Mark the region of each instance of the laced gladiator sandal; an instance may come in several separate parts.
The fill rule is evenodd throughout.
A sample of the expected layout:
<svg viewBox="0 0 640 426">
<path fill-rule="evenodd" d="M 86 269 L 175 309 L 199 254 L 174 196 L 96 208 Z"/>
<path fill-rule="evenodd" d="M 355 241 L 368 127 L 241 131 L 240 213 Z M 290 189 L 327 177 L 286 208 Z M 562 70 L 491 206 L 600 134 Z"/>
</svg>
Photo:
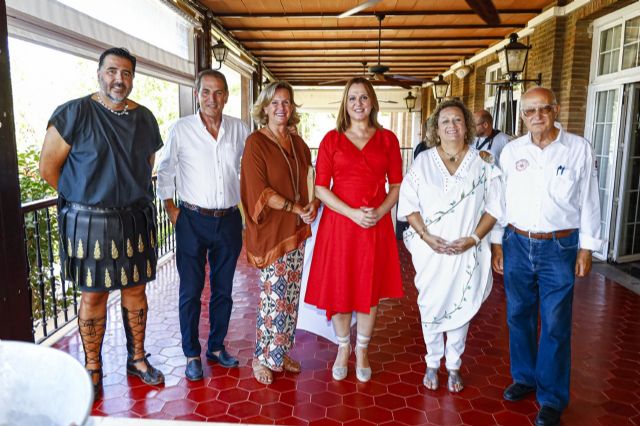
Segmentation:
<svg viewBox="0 0 640 426">
<path fill-rule="evenodd" d="M 347 377 L 348 371 L 348 365 L 342 366 L 336 365 L 335 361 L 332 367 L 332 376 L 334 380 L 339 381 L 343 380 Z M 338 354 L 341 349 L 349 348 L 348 349 L 349 356 L 351 352 L 350 337 L 348 334 L 347 336 L 336 336 L 338 342 Z"/>
<path fill-rule="evenodd" d="M 439 387 L 438 368 L 433 368 L 427 367 L 425 375 L 423 379 L 423 383 L 426 388 L 430 390 L 437 390 Z"/>
<path fill-rule="evenodd" d="M 259 360 L 254 358 L 252 362 L 252 368 L 254 377 L 258 382 L 262 384 L 267 385 L 271 384 L 273 380 L 273 375 L 271 370 L 267 367 L 261 364 Z"/>
<path fill-rule="evenodd" d="M 301 366 L 299 362 L 293 359 L 287 355 L 284 355 L 283 362 L 283 368 L 284 370 L 292 373 L 296 373 L 296 374 L 301 372 Z"/>
<path fill-rule="evenodd" d="M 358 349 L 367 350 L 371 337 L 362 335 L 358 333 L 356 341 L 356 375 L 357 379 L 361 382 L 367 382 L 371 379 L 372 371 L 370 367 L 358 367 L 357 361 L 358 359 Z"/>
<path fill-rule="evenodd" d="M 463 390 L 464 386 L 460 373 L 459 369 L 452 370 L 448 370 L 449 375 L 448 380 L 448 387 L 449 391 L 453 393 L 457 393 Z"/>
<path fill-rule="evenodd" d="M 126 307 L 122 306 L 123 325 L 125 330 L 127 353 L 128 353 L 126 367 L 127 374 L 139 377 L 145 383 L 151 385 L 158 385 L 164 383 L 164 376 L 162 372 L 152 366 L 147 359 L 148 355 L 144 352 L 144 341 L 145 337 L 147 313 L 148 309 L 143 308 L 130 312 Z M 140 370 L 135 364 L 143 361 L 147 368 L 146 371 Z"/>
<path fill-rule="evenodd" d="M 85 356 L 85 368 L 90 376 L 93 387 L 93 395 L 94 401 L 98 398 L 102 389 L 103 379 L 101 351 L 106 328 L 106 315 L 105 317 L 90 319 L 82 319 L 78 316 L 78 325 Z M 87 367 L 97 365 L 97 368 L 89 368 Z"/>
</svg>

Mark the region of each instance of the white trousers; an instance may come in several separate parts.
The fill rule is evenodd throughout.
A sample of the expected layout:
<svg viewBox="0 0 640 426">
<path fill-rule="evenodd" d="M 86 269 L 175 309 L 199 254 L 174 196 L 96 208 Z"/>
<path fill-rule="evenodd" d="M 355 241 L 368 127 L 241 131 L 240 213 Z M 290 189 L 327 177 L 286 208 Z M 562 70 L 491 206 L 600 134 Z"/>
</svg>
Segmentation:
<svg viewBox="0 0 640 426">
<path fill-rule="evenodd" d="M 434 333 L 429 331 L 423 326 L 423 334 L 427 351 L 425 358 L 427 367 L 432 368 L 439 368 L 442 357 L 445 356 L 445 362 L 447 370 L 456 370 L 460 368 L 461 362 L 461 356 L 464 351 L 469 324 L 468 321 L 465 325 L 453 330 L 446 331 L 446 348 L 445 345 L 444 332 L 438 332 Z"/>
</svg>

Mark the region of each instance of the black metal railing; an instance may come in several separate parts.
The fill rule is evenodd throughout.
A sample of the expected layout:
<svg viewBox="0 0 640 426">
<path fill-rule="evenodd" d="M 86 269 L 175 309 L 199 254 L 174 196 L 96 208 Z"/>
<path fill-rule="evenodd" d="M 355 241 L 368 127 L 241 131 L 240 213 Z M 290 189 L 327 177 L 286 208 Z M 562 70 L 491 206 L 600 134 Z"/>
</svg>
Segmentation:
<svg viewBox="0 0 640 426">
<path fill-rule="evenodd" d="M 75 319 L 78 313 L 79 291 L 71 281 L 64 281 L 61 276 L 60 253 L 60 243 L 57 216 L 57 196 L 22 204 L 22 210 L 24 221 L 25 245 L 28 268 L 28 276 L 32 299 L 32 316 L 34 340 L 38 343 L 43 341 L 56 331 Z M 157 240 L 158 244 L 157 248 L 159 257 L 169 254 L 175 250 L 175 238 L 172 225 L 161 203 L 155 202 L 158 224 Z M 154 176 L 153 181 L 154 201 L 156 193 L 156 180 Z"/>
</svg>

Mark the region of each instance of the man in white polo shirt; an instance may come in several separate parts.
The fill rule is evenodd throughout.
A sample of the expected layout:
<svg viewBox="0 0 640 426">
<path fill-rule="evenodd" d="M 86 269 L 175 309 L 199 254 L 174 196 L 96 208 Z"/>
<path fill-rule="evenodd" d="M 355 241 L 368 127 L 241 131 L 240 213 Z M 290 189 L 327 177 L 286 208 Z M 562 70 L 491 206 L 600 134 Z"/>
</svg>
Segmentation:
<svg viewBox="0 0 640 426">
<path fill-rule="evenodd" d="M 158 196 L 162 201 L 176 232 L 176 262 L 180 279 L 179 300 L 179 314 L 183 353 L 187 359 L 185 375 L 188 380 L 201 380 L 203 376 L 199 338 L 200 300 L 205 281 L 205 265 L 208 258 L 210 287 L 209 314 L 210 328 L 205 356 L 208 360 L 229 368 L 238 366 L 238 360 L 227 352 L 224 345 L 232 309 L 232 284 L 237 261 L 242 247 L 242 219 L 237 206 L 240 200 L 239 170 L 241 158 L 249 129 L 241 120 L 222 114 L 229 95 L 227 80 L 221 72 L 208 69 L 199 73 L 196 82 L 196 94 L 199 105 L 198 113 L 180 119 L 172 126 L 158 169 Z M 180 202 L 179 207 L 174 204 L 173 198 L 176 191 Z"/>
<path fill-rule="evenodd" d="M 575 277 L 584 277 L 591 271 L 592 251 L 600 249 L 600 216 L 596 166 L 591 146 L 584 138 L 567 132 L 556 121 L 559 109 L 554 93 L 545 88 L 537 87 L 527 91 L 521 99 L 521 116 L 529 132 L 524 136 L 508 143 L 503 150 L 500 161 L 505 185 L 506 217 L 500 221 L 504 228 L 496 227 L 492 233 L 493 268 L 496 272 L 503 273 L 507 304 L 507 318 L 509 329 L 512 384 L 504 390 L 504 398 L 509 401 L 517 401 L 534 391 L 541 407 L 535 422 L 538 426 L 557 425 L 569 399 L 571 327 L 573 290 Z M 540 337 L 538 342 L 538 311 L 541 324 Z"/>
</svg>

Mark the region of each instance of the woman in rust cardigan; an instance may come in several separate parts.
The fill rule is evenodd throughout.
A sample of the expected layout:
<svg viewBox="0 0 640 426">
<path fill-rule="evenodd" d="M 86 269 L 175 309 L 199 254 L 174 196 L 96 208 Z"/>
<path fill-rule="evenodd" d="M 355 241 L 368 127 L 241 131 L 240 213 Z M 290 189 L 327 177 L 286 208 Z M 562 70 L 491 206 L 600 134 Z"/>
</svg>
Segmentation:
<svg viewBox="0 0 640 426">
<path fill-rule="evenodd" d="M 263 127 L 250 135 L 247 139 L 241 165 L 241 197 L 246 220 L 245 246 L 249 263 L 259 268 L 261 289 L 256 328 L 256 349 L 252 364 L 254 376 L 259 383 L 270 384 L 273 379 L 272 371 L 300 372 L 300 364 L 288 356 L 294 342 L 304 253 L 304 242 L 311 234 L 310 225 L 317 213 L 317 201 L 309 202 L 307 175 L 311 161 L 310 150 L 302 139 L 288 130 L 299 122 L 292 86 L 282 81 L 269 84 L 261 93 L 253 107 L 252 115 L 257 124 Z"/>
</svg>

